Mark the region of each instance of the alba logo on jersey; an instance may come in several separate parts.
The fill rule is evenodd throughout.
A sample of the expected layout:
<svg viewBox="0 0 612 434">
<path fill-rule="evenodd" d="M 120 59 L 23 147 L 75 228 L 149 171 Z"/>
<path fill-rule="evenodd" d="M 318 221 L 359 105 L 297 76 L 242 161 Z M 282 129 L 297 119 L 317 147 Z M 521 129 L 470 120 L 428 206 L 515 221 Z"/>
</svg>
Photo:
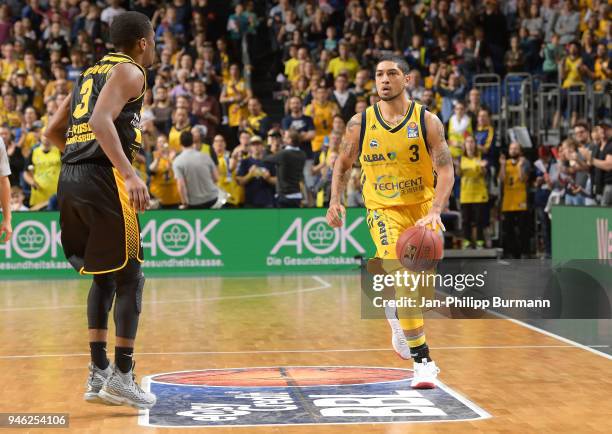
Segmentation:
<svg viewBox="0 0 612 434">
<path fill-rule="evenodd" d="M 362 159 L 366 162 L 370 163 L 384 161 L 386 160 L 384 155 L 379 153 L 380 154 L 364 154 Z"/>
</svg>

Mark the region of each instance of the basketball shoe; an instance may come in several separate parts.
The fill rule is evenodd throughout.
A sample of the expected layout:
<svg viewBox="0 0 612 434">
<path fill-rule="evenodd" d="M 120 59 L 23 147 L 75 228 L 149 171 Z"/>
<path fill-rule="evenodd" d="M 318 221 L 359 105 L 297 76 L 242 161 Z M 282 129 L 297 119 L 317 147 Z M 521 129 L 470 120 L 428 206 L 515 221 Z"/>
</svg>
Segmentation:
<svg viewBox="0 0 612 434">
<path fill-rule="evenodd" d="M 394 350 L 402 359 L 407 360 L 411 359 L 411 355 L 409 346 L 403 330 L 397 318 L 396 309 L 385 305 L 385 314 L 392 331 L 392 346 Z"/>
<path fill-rule="evenodd" d="M 434 361 L 428 361 L 424 357 L 421 364 L 414 360 L 413 375 L 411 383 L 411 387 L 415 389 L 432 389 L 436 387 L 436 379 L 440 369 L 436 365 Z"/>
<path fill-rule="evenodd" d="M 84 394 L 84 400 L 90 403 L 103 403 L 98 394 L 102 387 L 106 379 L 110 376 L 112 372 L 112 368 L 110 364 L 107 368 L 103 370 L 97 367 L 94 363 L 89 363 L 89 375 L 88 380 L 86 384 L 86 391 Z"/>
<path fill-rule="evenodd" d="M 99 397 L 106 402 L 115 405 L 127 405 L 139 409 L 150 409 L 156 404 L 156 396 L 149 392 L 145 392 L 135 381 L 134 368 L 136 363 L 134 363 L 131 370 L 126 373 L 122 372 L 115 366 L 111 374 L 105 382 L 99 393 Z"/>
</svg>

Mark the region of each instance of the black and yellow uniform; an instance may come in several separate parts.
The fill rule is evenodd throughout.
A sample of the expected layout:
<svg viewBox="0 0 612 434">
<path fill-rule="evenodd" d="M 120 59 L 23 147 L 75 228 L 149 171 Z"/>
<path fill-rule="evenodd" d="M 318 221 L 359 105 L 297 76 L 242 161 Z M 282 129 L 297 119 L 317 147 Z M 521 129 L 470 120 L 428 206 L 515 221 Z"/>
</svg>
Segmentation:
<svg viewBox="0 0 612 434">
<path fill-rule="evenodd" d="M 62 242 L 65 254 L 71 264 L 82 274 L 97 274 L 121 270 L 131 258 L 142 262 L 142 251 L 138 218 L 130 204 L 124 181 L 105 154 L 88 124 L 98 97 L 114 66 L 123 63 L 133 63 L 145 74 L 145 70 L 128 56 L 121 53 L 110 53 L 80 75 L 72 94 L 69 123 L 65 150 L 58 188 Z M 142 136 L 139 128 L 142 99 L 146 89 L 146 78 L 141 95 L 127 103 L 114 121 L 124 153 L 131 163 L 142 145 Z"/>
<path fill-rule="evenodd" d="M 377 256 L 384 259 L 397 259 L 395 245 L 400 234 L 429 212 L 434 194 L 435 175 L 432 162 L 426 141 L 425 116 L 425 107 L 411 100 L 408 111 L 402 121 L 394 127 L 389 126 L 383 119 L 377 104 L 369 107 L 362 116 L 360 139 L 360 152 L 362 192 L 367 213 L 367 220 L 377 251 Z"/>
<path fill-rule="evenodd" d="M 515 211 L 527 211 L 527 183 L 521 179 L 521 169 L 518 163 L 518 160 L 506 159 L 505 169 L 506 173 L 503 182 L 503 189 L 502 212 Z"/>
</svg>

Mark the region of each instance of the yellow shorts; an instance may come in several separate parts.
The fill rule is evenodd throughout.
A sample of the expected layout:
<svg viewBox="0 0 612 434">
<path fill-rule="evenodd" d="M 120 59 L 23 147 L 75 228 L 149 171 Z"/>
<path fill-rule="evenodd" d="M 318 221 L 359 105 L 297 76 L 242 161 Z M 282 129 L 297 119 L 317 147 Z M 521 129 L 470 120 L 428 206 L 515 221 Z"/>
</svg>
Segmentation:
<svg viewBox="0 0 612 434">
<path fill-rule="evenodd" d="M 432 200 L 418 204 L 372 210 L 368 209 L 366 215 L 366 219 L 372 239 L 376 247 L 376 257 L 383 259 L 397 259 L 396 248 L 397 241 L 402 232 L 411 227 L 415 226 L 416 222 L 428 213 L 432 205 Z"/>
</svg>

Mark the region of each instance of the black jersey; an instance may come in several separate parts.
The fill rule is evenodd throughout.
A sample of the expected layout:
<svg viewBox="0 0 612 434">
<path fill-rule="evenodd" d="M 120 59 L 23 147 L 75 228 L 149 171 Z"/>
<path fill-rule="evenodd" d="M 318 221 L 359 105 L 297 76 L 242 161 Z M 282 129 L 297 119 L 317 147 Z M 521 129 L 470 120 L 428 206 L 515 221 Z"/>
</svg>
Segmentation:
<svg viewBox="0 0 612 434">
<path fill-rule="evenodd" d="M 73 91 L 71 100 L 69 124 L 66 136 L 66 146 L 62 162 L 71 164 L 85 162 L 110 162 L 103 151 L 88 123 L 93 112 L 98 96 L 106 82 L 113 67 L 122 63 L 131 63 L 140 68 L 145 76 L 145 82 L 141 95 L 137 98 L 128 101 L 114 122 L 120 139 L 123 150 L 130 162 L 141 147 L 142 143 L 140 124 L 140 116 L 144 94 L 146 89 L 146 74 L 144 68 L 136 63 L 130 56 L 120 53 L 109 53 L 101 59 L 93 66 L 85 70 L 79 77 Z"/>
</svg>

